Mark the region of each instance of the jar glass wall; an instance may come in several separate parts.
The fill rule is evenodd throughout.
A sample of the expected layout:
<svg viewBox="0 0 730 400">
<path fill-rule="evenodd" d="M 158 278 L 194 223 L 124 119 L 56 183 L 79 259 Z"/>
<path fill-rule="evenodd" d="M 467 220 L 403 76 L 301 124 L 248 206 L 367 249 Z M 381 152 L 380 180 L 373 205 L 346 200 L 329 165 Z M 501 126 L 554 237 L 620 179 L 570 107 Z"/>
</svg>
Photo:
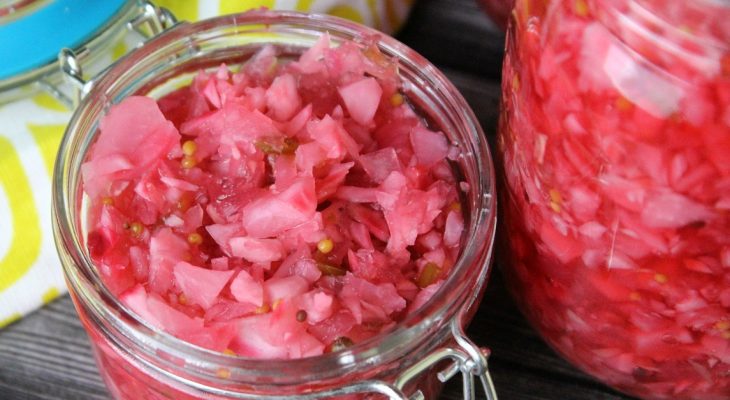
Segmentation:
<svg viewBox="0 0 730 400">
<path fill-rule="evenodd" d="M 726 399 L 730 393 L 730 54 L 730 8 L 727 2 L 698 0 L 679 2 L 643 0 L 519 1 L 509 31 L 503 77 L 503 109 L 499 141 L 505 189 L 502 193 L 505 235 L 509 266 L 507 273 L 512 290 L 526 315 L 549 343 L 572 362 L 612 386 L 640 397 L 656 399 Z"/>
<path fill-rule="evenodd" d="M 428 62 L 403 45 L 370 29 L 336 18 L 281 12 L 256 12 L 217 18 L 193 24 L 182 24 L 155 38 L 121 60 L 99 79 L 81 103 L 67 129 L 56 166 L 54 188 L 54 227 L 57 244 L 72 296 L 91 339 L 101 372 L 114 397 L 122 399 L 193 398 L 259 398 L 266 396 L 314 397 L 326 391 L 339 395 L 361 391 L 398 395 L 396 378 L 436 350 L 451 346 L 475 311 L 487 278 L 495 224 L 495 208 L 493 171 L 484 136 L 468 106 L 449 81 Z M 297 360 L 264 362 L 229 356 L 195 347 L 150 327 L 122 306 L 103 285 L 90 259 L 84 243 L 83 220 L 83 198 L 79 170 L 97 134 L 100 119 L 110 106 L 133 94 L 144 94 L 158 98 L 189 82 L 196 70 L 217 68 L 223 61 L 231 66 L 244 61 L 265 44 L 276 44 L 296 55 L 311 45 L 326 31 L 335 44 L 348 40 L 359 42 L 375 38 L 380 49 L 386 56 L 398 58 L 404 93 L 410 102 L 447 135 L 462 151 L 456 162 L 468 189 L 463 202 L 469 211 L 462 255 L 439 293 L 418 311 L 408 316 L 390 332 L 357 345 L 346 351 Z M 436 398 L 439 384 L 432 373 L 401 387 L 408 395 L 420 389 L 427 398 Z"/>
</svg>

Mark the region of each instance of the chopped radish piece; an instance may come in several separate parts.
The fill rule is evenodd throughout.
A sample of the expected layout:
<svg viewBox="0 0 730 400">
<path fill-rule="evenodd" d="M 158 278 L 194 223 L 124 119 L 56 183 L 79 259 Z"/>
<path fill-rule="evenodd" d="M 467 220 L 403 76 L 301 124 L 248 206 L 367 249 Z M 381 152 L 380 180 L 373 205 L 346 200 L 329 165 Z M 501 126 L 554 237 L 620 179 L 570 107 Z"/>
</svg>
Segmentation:
<svg viewBox="0 0 730 400">
<path fill-rule="evenodd" d="M 287 120 L 298 112 L 301 106 L 301 100 L 298 93 L 295 78 L 289 74 L 285 74 L 276 77 L 266 92 L 266 100 L 267 106 L 276 120 L 283 121 Z"/>
<path fill-rule="evenodd" d="M 169 304 L 157 295 L 152 295 L 147 298 L 147 308 L 150 314 L 155 318 L 153 321 L 157 321 L 157 327 L 175 335 L 181 335 L 196 332 L 203 328 L 203 320 L 199 317 L 191 317 L 169 305 Z"/>
<path fill-rule="evenodd" d="M 314 179 L 303 177 L 292 184 L 286 189 L 279 193 L 273 193 L 255 200 L 242 209 L 242 224 L 249 236 L 261 238 L 273 237 L 285 231 L 310 220 L 314 215 L 317 203 L 314 187 Z"/>
<path fill-rule="evenodd" d="M 223 288 L 233 275 L 234 271 L 219 271 L 198 267 L 183 261 L 176 264 L 174 268 L 174 273 L 175 281 L 177 285 L 186 297 L 188 302 L 200 305 L 204 309 L 208 309 L 214 302 Z"/>
<path fill-rule="evenodd" d="M 237 237 L 229 239 L 229 244 L 231 248 L 231 254 L 237 257 L 241 257 L 253 263 L 266 263 L 282 259 L 284 255 L 284 247 L 278 239 L 258 239 L 246 237 Z"/>
<path fill-rule="evenodd" d="M 309 283 L 305 279 L 295 275 L 282 278 L 271 278 L 264 283 L 264 288 L 265 298 L 272 303 L 281 300 L 295 297 L 306 292 L 309 287 Z"/>
<path fill-rule="evenodd" d="M 95 143 L 92 155 L 82 166 L 82 171 L 86 192 L 94 197 L 104 193 L 109 194 L 109 184 L 115 179 L 128 179 L 138 177 L 160 159 L 165 157 L 178 145 L 180 137 L 173 124 L 166 120 L 155 101 L 146 97 L 132 96 L 111 109 L 101 122 L 99 140 Z"/>
<path fill-rule="evenodd" d="M 264 295 L 262 284 L 254 279 L 249 273 L 242 269 L 233 280 L 230 286 L 230 290 L 234 298 L 239 302 L 252 304 L 259 307 L 263 305 Z"/>
<path fill-rule="evenodd" d="M 449 150 L 449 144 L 445 136 L 441 133 L 431 131 L 424 127 L 416 127 L 411 131 L 410 140 L 419 163 L 428 168 L 447 157 Z"/>
<path fill-rule="evenodd" d="M 360 159 L 363 168 L 373 181 L 377 183 L 382 183 L 388 176 L 391 172 L 396 171 L 401 172 L 401 165 L 396 152 L 392 147 L 384 148 L 361 156 Z"/>
<path fill-rule="evenodd" d="M 358 123 L 362 125 L 369 125 L 373 118 L 377 110 L 382 94 L 382 89 L 376 78 L 365 78 L 346 86 L 339 88 L 339 92 L 351 117 Z"/>
</svg>

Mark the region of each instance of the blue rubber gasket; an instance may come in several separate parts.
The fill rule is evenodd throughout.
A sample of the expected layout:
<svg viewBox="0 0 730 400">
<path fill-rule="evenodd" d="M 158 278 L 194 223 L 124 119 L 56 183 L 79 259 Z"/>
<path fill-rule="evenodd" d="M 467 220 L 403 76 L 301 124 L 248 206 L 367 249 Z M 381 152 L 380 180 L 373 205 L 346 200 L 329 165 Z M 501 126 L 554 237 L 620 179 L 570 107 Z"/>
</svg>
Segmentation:
<svg viewBox="0 0 730 400">
<path fill-rule="evenodd" d="M 65 47 L 75 48 L 87 41 L 114 17 L 128 0 L 53 0 L 28 14 L 0 25 L 0 81 L 47 64 L 55 60 L 60 49 Z"/>
</svg>

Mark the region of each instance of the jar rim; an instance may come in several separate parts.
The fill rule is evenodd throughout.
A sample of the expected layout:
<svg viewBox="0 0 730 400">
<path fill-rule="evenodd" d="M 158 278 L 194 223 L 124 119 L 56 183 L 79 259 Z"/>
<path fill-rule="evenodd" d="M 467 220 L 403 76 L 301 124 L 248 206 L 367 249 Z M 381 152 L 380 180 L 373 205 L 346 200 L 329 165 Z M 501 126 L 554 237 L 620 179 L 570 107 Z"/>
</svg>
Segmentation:
<svg viewBox="0 0 730 400">
<path fill-rule="evenodd" d="M 449 80 L 428 61 L 397 40 L 373 29 L 336 17 L 295 12 L 258 10 L 244 13 L 218 17 L 194 23 L 179 24 L 155 38 L 117 62 L 97 81 L 74 113 L 62 141 L 54 171 L 52 208 L 55 240 L 69 286 L 85 298 L 99 301 L 101 305 L 114 310 L 123 321 L 134 321 L 136 329 L 153 336 L 157 343 L 174 349 L 185 356 L 248 371 L 274 371 L 295 368 L 333 368 L 348 365 L 367 364 L 374 356 L 389 357 L 391 362 L 403 355 L 405 343 L 410 347 L 415 333 L 423 333 L 458 316 L 458 305 L 473 303 L 484 283 L 490 270 L 496 218 L 495 173 L 485 135 L 466 101 Z M 124 97 L 131 94 L 119 89 L 118 84 L 156 55 L 155 48 L 187 41 L 192 37 L 214 31 L 264 24 L 268 26 L 291 25 L 306 29 L 321 29 L 357 39 L 377 38 L 375 42 L 387 55 L 398 55 L 399 62 L 415 65 L 427 72 L 426 81 L 443 99 L 474 140 L 472 152 L 477 171 L 477 186 L 473 187 L 475 204 L 465 235 L 463 248 L 450 276 L 427 303 L 397 323 L 393 329 L 357 344 L 345 351 L 298 359 L 282 360 L 261 360 L 227 355 L 196 346 L 150 326 L 132 312 L 107 290 L 97 274 L 78 233 L 78 213 L 74 201 L 79 201 L 78 167 L 85 154 L 77 154 L 80 147 L 90 145 L 95 135 L 87 120 L 91 109 L 101 110 L 110 100 L 110 94 L 117 91 Z"/>
</svg>

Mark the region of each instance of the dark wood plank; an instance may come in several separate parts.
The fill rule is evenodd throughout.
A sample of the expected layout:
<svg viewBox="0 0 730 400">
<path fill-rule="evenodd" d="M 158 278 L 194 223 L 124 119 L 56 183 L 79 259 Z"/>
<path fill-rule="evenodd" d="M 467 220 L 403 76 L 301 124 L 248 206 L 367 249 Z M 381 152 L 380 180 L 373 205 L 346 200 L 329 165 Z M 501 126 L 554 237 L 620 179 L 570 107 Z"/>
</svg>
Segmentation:
<svg viewBox="0 0 730 400">
<path fill-rule="evenodd" d="M 491 141 L 496 133 L 499 112 L 500 86 L 499 82 L 487 80 L 482 77 L 458 70 L 444 67 L 440 67 L 442 70 L 452 82 L 456 86 L 472 108 L 484 131 Z"/>
<path fill-rule="evenodd" d="M 96 370 L 86 337 L 67 296 L 0 332 L 0 399 L 106 399 L 106 392 Z M 467 333 L 478 344 L 492 348 L 491 368 L 501 399 L 532 399 L 537 400 L 560 399 L 571 400 L 594 399 L 616 400 L 627 399 L 596 382 L 573 368 L 551 351 L 526 323 L 505 291 L 499 271 L 495 271 L 479 311 Z M 445 388 L 442 399 L 462 399 L 458 382 L 453 382 Z"/>
<path fill-rule="evenodd" d="M 0 331 L 0 399 L 107 399 L 108 395 L 95 367 L 89 343 L 69 298 L 65 296 L 60 299 L 18 322 Z"/>
<path fill-rule="evenodd" d="M 0 400 L 29 400 L 106 399 L 108 395 L 95 367 L 87 339 L 73 309 L 70 299 L 66 296 L 0 332 Z M 612 400 L 630 399 L 609 389 L 573 368 L 554 353 L 527 324 L 506 292 L 499 273 L 495 270 L 481 307 L 468 331 L 473 340 L 480 345 L 490 347 L 493 352 L 490 365 L 501 400 L 581 400 L 585 399 Z M 474 0 L 419 0 L 409 21 L 398 37 L 441 67 L 462 92 L 474 110 L 485 131 L 493 139 L 498 118 L 499 82 L 504 35 L 483 15 Z M 443 399 L 461 399 L 459 383 L 451 381 L 442 394 Z"/>
<path fill-rule="evenodd" d="M 550 399 L 573 400 L 594 399 L 617 400 L 629 398 L 615 392 L 582 373 L 557 356 L 539 337 L 535 331 L 527 324 L 506 290 L 499 270 L 494 270 L 488 287 L 478 313 L 467 332 L 472 339 L 480 345 L 489 347 L 492 351 L 490 366 L 499 393 L 502 399 L 524 399 L 545 400 Z M 460 397 L 446 397 L 459 399 Z"/>
<path fill-rule="evenodd" d="M 476 0 L 418 0 L 409 20 L 397 37 L 440 67 L 449 68 L 471 73 L 495 81 L 499 80 L 501 72 L 501 62 L 504 45 L 504 34 L 485 15 L 479 7 Z"/>
</svg>

